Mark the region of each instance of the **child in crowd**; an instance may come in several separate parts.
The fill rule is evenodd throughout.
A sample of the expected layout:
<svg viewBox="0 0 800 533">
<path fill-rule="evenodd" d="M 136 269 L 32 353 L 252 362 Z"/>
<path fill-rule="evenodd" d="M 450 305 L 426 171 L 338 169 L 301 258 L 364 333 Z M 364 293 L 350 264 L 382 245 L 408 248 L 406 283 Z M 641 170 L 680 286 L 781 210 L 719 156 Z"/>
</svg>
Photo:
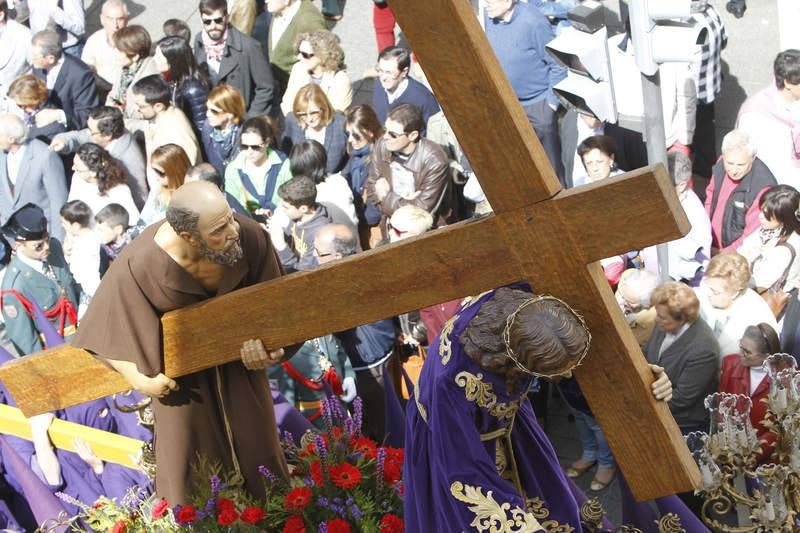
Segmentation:
<svg viewBox="0 0 800 533">
<path fill-rule="evenodd" d="M 65 231 L 64 253 L 75 280 L 82 286 L 82 291 L 78 311 L 79 318 L 82 315 L 100 283 L 99 266 L 100 262 L 99 239 L 92 227 L 92 212 L 88 204 L 80 200 L 75 200 L 67 202 L 60 210 L 61 223 Z"/>
<path fill-rule="evenodd" d="M 128 244 L 132 238 L 130 232 L 130 221 L 128 212 L 121 204 L 111 203 L 99 211 L 95 216 L 95 228 L 100 244 L 100 254 L 99 275 L 103 276 L 124 246 Z"/>
</svg>

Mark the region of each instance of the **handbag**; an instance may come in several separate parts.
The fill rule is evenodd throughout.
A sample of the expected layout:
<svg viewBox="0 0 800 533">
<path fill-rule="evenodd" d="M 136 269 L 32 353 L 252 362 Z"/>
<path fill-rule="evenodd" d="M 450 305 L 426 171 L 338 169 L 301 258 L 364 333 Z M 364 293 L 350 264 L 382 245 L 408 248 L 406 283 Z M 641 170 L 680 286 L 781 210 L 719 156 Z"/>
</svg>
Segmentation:
<svg viewBox="0 0 800 533">
<path fill-rule="evenodd" d="M 775 246 L 784 246 L 788 248 L 791 254 L 791 258 L 782 275 L 772 286 L 760 293 L 762 297 L 770 307 L 776 319 L 780 319 L 782 316 L 791 296 L 790 292 L 783 291 L 783 288 L 787 279 L 790 270 L 794 262 L 796 256 L 796 252 L 790 244 L 783 242 Z"/>
</svg>

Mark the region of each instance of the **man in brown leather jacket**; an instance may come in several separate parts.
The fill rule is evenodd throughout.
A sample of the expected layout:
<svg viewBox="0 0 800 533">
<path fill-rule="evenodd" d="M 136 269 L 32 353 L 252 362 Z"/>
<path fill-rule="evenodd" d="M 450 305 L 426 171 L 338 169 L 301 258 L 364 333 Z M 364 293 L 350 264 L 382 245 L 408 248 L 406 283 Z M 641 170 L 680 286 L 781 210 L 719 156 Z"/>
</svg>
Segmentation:
<svg viewBox="0 0 800 533">
<path fill-rule="evenodd" d="M 381 226 L 384 238 L 387 234 L 387 220 L 400 206 L 415 205 L 433 214 L 436 227 L 452 222 L 453 210 L 452 187 L 448 170 L 447 155 L 437 143 L 421 137 L 420 132 L 424 127 L 421 110 L 413 104 L 400 104 L 390 110 L 386 120 L 384 136 L 377 142 L 366 187 L 368 201 L 382 213 Z"/>
</svg>

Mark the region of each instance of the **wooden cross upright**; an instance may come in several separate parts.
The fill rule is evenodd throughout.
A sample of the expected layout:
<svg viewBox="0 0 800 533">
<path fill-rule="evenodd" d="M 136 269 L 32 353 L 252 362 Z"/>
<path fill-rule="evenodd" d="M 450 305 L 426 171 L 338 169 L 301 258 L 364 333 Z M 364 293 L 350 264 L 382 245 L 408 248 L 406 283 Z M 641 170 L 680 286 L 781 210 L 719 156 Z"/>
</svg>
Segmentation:
<svg viewBox="0 0 800 533">
<path fill-rule="evenodd" d="M 591 351 L 576 375 L 636 498 L 647 499 L 692 489 L 701 478 L 666 404 L 654 401 L 649 386 L 654 379 L 621 313 L 598 263 L 599 259 L 683 236 L 690 228 L 663 166 L 649 167 L 585 187 L 563 191 L 468 2 L 461 0 L 402 0 L 391 5 L 429 78 L 436 94 L 495 212 L 482 220 L 462 222 L 407 241 L 371 251 L 305 272 L 257 285 L 166 314 L 161 320 L 166 374 L 175 377 L 238 359 L 242 341 L 258 336 L 269 347 L 277 347 L 522 280 L 529 280 L 537 292 L 552 294 L 571 304 L 585 317 L 593 336 Z M 12 362 L 0 369 L 0 377 L 25 413 L 31 415 L 128 389 L 125 380 L 84 351 L 65 346 Z"/>
</svg>

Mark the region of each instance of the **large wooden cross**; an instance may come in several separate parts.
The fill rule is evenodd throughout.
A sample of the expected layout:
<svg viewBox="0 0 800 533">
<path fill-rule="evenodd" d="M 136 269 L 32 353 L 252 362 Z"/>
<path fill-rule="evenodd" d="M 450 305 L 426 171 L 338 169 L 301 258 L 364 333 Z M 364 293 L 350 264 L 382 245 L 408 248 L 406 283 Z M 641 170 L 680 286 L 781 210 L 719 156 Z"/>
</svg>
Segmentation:
<svg viewBox="0 0 800 533">
<path fill-rule="evenodd" d="M 690 228 L 663 166 L 650 167 L 578 189 L 563 191 L 467 1 L 459 0 L 401 0 L 391 5 L 430 80 L 435 92 L 494 209 L 493 216 L 450 226 L 415 239 L 374 250 L 311 271 L 288 276 L 166 314 L 161 320 L 166 375 L 176 377 L 238 359 L 243 340 L 260 337 L 269 348 L 281 346 L 525 279 L 539 292 L 550 293 L 570 303 L 585 317 L 593 336 L 591 352 L 575 374 L 637 499 L 647 499 L 690 489 L 699 481 L 699 473 L 664 402 L 654 402 L 649 386 L 653 378 L 611 292 L 598 261 L 603 258 L 683 236 Z M 128 389 L 126 381 L 85 351 L 66 346 L 17 360 L 0 369 L 1 378 L 28 416 Z"/>
</svg>

